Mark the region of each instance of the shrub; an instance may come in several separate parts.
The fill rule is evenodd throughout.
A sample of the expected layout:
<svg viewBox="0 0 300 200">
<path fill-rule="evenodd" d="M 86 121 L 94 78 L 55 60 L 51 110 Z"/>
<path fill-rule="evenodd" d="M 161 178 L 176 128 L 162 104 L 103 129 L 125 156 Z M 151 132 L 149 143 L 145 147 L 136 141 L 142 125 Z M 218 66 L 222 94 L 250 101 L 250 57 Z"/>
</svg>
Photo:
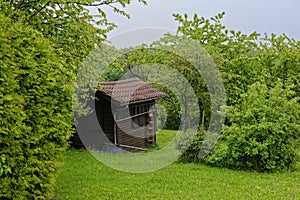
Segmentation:
<svg viewBox="0 0 300 200">
<path fill-rule="evenodd" d="M 66 76 L 67 74 L 63 60 L 57 57 L 58 54 L 47 40 L 39 33 L 21 23 L 17 23 L 0 14 L 0 97 L 0 125 L 0 177 L 1 181 L 0 188 L 0 199 L 44 199 L 52 195 L 57 167 L 61 164 L 60 159 L 67 146 L 67 139 L 71 133 L 70 128 L 72 123 L 71 106 L 71 88 Z"/>
<path fill-rule="evenodd" d="M 200 162 L 199 153 L 201 147 L 203 142 L 204 136 L 198 130 L 196 134 L 188 131 L 185 134 L 184 132 L 180 138 L 179 138 L 176 146 L 178 150 L 179 150 L 183 153 L 182 154 L 179 159 L 180 162 L 187 163 L 195 163 Z"/>
<path fill-rule="evenodd" d="M 275 83 L 275 88 L 268 88 L 265 84 L 256 83 L 251 85 L 248 91 L 242 98 L 241 105 L 230 109 L 229 116 L 231 125 L 225 128 L 222 138 L 219 142 L 219 147 L 214 151 L 213 155 L 206 159 L 208 163 L 215 165 L 241 169 L 260 171 L 277 171 L 290 168 L 295 164 L 297 159 L 296 152 L 299 145 L 300 127 L 299 123 L 300 117 L 300 106 L 296 98 L 290 98 L 295 95 L 289 88 L 281 83 Z"/>
</svg>

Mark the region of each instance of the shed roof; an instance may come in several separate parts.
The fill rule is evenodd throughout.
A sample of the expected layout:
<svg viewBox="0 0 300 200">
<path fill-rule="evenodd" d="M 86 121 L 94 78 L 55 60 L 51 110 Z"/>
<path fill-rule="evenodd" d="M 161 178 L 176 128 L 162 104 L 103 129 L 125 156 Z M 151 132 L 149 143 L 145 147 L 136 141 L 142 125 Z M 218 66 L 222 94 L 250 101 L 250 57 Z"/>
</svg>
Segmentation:
<svg viewBox="0 0 300 200">
<path fill-rule="evenodd" d="M 110 82 L 101 82 L 100 85 L 101 87 L 100 92 L 101 92 L 115 100 L 121 103 L 135 103 L 143 101 L 153 100 L 167 96 L 166 94 L 153 87 L 142 81 L 137 78 L 131 78 L 129 79 Z"/>
</svg>

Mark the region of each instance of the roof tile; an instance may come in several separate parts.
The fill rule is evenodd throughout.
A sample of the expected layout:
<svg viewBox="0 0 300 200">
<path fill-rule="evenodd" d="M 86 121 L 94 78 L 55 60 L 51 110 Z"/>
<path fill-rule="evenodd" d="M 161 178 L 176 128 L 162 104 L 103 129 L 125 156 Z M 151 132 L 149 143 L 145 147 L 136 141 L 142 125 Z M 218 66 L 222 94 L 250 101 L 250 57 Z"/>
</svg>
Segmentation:
<svg viewBox="0 0 300 200">
<path fill-rule="evenodd" d="M 152 100 L 165 97 L 167 95 L 166 94 L 153 87 L 142 81 L 137 78 L 131 78 L 129 79 L 110 82 L 102 82 L 100 83 L 101 87 L 101 92 L 117 101 L 121 103 L 129 103 L 143 101 L 148 100 Z"/>
</svg>

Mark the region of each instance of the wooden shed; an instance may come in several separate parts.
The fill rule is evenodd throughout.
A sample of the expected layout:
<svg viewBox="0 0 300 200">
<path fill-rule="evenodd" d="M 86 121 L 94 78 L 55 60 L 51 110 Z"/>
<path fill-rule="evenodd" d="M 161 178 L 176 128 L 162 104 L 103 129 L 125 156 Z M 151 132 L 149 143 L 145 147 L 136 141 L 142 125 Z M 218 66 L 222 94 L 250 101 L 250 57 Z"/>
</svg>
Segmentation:
<svg viewBox="0 0 300 200">
<path fill-rule="evenodd" d="M 96 92 L 96 100 L 95 105 L 97 118 L 99 123 L 108 139 L 116 146 L 126 150 L 135 151 L 139 151 L 144 150 L 152 144 L 156 144 L 157 118 L 157 111 L 155 105 L 155 100 L 166 96 L 166 94 L 140 80 L 136 78 L 129 79 L 110 82 L 103 82 L 99 84 L 101 89 Z"/>
</svg>

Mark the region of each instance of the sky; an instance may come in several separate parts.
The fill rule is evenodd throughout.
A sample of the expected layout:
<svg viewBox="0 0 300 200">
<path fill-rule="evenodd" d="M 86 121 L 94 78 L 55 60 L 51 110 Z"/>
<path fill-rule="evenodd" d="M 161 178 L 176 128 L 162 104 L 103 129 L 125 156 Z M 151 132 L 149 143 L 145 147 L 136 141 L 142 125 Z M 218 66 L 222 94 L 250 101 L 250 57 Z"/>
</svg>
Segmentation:
<svg viewBox="0 0 300 200">
<path fill-rule="evenodd" d="M 169 32 L 176 31 L 177 26 L 179 25 L 174 19 L 172 15 L 174 13 L 182 14 L 187 13 L 190 18 L 195 14 L 209 18 L 224 11 L 226 14 L 223 20 L 223 24 L 229 29 L 240 30 L 244 33 L 250 33 L 254 31 L 261 33 L 271 33 L 282 34 L 284 33 L 290 37 L 300 40 L 300 0 L 240 0 L 184 0 L 147 0 L 148 4 L 147 6 L 134 1 L 124 10 L 131 15 L 130 19 L 117 14 L 108 9 L 106 10 L 109 20 L 117 24 L 118 28 L 109 33 L 109 38 L 114 40 L 121 35 L 123 36 L 118 39 L 124 41 L 124 34 L 128 33 L 128 35 L 145 35 L 146 32 L 152 32 L 146 36 L 152 35 L 158 36 L 164 32 Z M 140 31 L 145 28 L 148 28 L 147 31 Z M 137 37 L 131 37 L 131 39 L 137 40 Z M 137 31 L 132 31 L 139 28 L 140 33 Z M 158 33 L 153 34 L 153 31 Z M 147 40 L 144 38 L 140 40 Z"/>
</svg>

